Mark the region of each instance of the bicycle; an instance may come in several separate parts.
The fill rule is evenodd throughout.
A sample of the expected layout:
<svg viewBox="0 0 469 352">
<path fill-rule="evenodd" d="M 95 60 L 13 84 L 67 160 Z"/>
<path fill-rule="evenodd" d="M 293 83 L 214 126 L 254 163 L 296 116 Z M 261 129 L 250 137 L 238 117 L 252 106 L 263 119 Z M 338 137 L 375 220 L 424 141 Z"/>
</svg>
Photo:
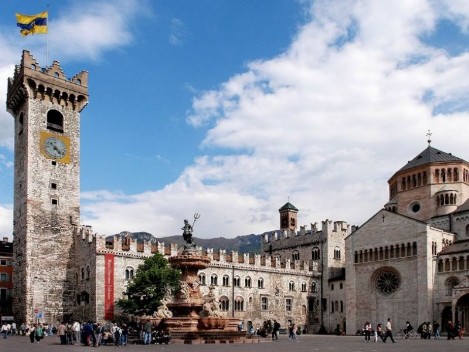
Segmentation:
<svg viewBox="0 0 469 352">
<path fill-rule="evenodd" d="M 416 339 L 418 336 L 418 334 L 412 330 L 408 332 L 404 332 L 404 330 L 402 329 L 400 330 L 394 334 L 394 338 L 402 340 L 403 339 Z"/>
</svg>

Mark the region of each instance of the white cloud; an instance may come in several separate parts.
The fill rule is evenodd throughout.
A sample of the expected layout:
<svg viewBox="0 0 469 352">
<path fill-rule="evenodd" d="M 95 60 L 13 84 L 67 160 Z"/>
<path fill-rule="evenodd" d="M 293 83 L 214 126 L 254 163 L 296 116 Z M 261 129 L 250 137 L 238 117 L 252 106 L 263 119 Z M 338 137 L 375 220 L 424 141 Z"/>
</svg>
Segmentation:
<svg viewBox="0 0 469 352">
<path fill-rule="evenodd" d="M 203 145 L 215 152 L 218 146 L 232 154 L 201 157 L 181 175 L 178 181 L 161 191 L 134 196 L 131 204 L 126 204 L 126 212 L 134 209 L 136 220 L 126 219 L 125 224 L 145 224 L 157 235 L 172 235 L 182 219 L 195 210 L 206 216 L 200 220 L 201 237 L 243 234 L 263 231 L 277 227 L 277 209 L 289 199 L 300 209 L 299 222 L 305 224 L 326 219 L 343 220 L 360 225 L 387 202 L 387 181 L 393 173 L 426 147 L 426 131 L 433 130 L 433 146 L 466 159 L 466 126 L 469 116 L 467 102 L 469 86 L 463 78 L 469 75 L 469 56 L 465 53 L 453 58 L 442 49 L 425 44 L 420 38 L 435 31 L 437 21 L 448 17 L 448 12 L 430 1 L 356 2 L 341 2 L 315 1 L 311 9 L 311 22 L 302 27 L 288 50 L 276 58 L 249 63 L 247 72 L 235 75 L 216 90 L 205 92 L 194 99 L 193 110 L 187 120 L 195 126 L 210 126 Z M 464 30 L 467 26 L 468 7 L 450 5 L 451 15 Z M 95 215 L 104 213 L 95 208 Z M 115 212 L 120 205 L 113 203 Z"/>
<path fill-rule="evenodd" d="M 169 38 L 169 40 L 170 44 L 175 45 L 182 45 L 183 41 L 187 34 L 184 28 L 184 24 L 180 19 L 174 18 L 171 21 L 170 31 L 171 31 Z"/>
<path fill-rule="evenodd" d="M 0 238 L 3 239 L 3 237 L 8 237 L 11 241 L 12 237 L 12 223 L 11 223 L 13 216 L 12 206 L 10 205 L 0 205 Z"/>
<path fill-rule="evenodd" d="M 469 11 L 467 7 L 421 0 L 411 2 L 403 1 L 383 2 L 370 1 L 315 1 L 311 8 L 311 21 L 299 29 L 288 50 L 273 59 L 250 62 L 246 72 L 237 74 L 214 90 L 203 93 L 194 98 L 192 111 L 187 121 L 195 126 L 205 125 L 209 128 L 202 146 L 210 150 L 210 156 L 202 155 L 173 183 L 160 190 L 131 195 L 106 191 L 88 192 L 82 195 L 82 222 L 93 225 L 98 233 L 111 234 L 125 230 L 150 232 L 157 236 L 180 234 L 183 219 L 191 217 L 195 211 L 202 215 L 196 226 L 195 235 L 199 237 L 231 236 L 261 232 L 278 227 L 278 210 L 288 199 L 299 208 L 299 224 L 318 222 L 326 219 L 343 220 L 359 225 L 383 206 L 387 200 L 387 181 L 393 173 L 426 147 L 426 131 L 433 130 L 433 146 L 466 159 L 466 135 L 469 107 L 465 105 L 469 92 L 469 86 L 463 78 L 469 75 L 469 57 L 466 53 L 453 57 L 440 48 L 428 46 L 419 39 L 435 30 L 437 21 L 449 18 L 466 30 Z M 99 56 L 102 47 L 91 42 L 81 49 L 91 57 Z M 217 148 L 223 148 L 224 153 L 217 153 Z"/>
<path fill-rule="evenodd" d="M 76 60 L 89 58 L 94 59 L 99 59 L 104 52 L 122 47 L 127 45 L 133 40 L 132 25 L 132 21 L 139 15 L 151 15 L 148 7 L 146 1 L 130 0 L 120 0 L 118 1 L 99 1 L 93 2 L 93 6 L 84 7 L 80 3 L 76 3 L 72 8 L 67 8 L 67 13 L 60 13 L 58 20 L 50 19 L 49 29 L 49 37 L 51 52 L 56 53 L 61 53 L 60 57 L 63 57 Z"/>
</svg>

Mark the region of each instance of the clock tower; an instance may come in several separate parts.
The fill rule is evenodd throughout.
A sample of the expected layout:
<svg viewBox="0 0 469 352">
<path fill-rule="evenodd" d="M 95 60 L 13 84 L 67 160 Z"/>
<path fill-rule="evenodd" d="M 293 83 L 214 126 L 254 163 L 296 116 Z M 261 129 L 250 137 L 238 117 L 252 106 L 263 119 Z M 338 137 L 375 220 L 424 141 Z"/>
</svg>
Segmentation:
<svg viewBox="0 0 469 352">
<path fill-rule="evenodd" d="M 42 68 L 28 51 L 23 51 L 21 64 L 16 66 L 13 77 L 8 79 L 7 98 L 7 109 L 14 118 L 15 149 L 14 176 L 14 218 L 13 233 L 14 239 L 13 308 L 18 322 L 31 322 L 39 318 L 43 321 L 52 323 L 65 318 L 69 315 L 74 304 L 73 276 L 70 270 L 75 260 L 73 250 L 74 232 L 80 221 L 80 143 L 80 113 L 88 101 L 88 73 L 83 71 L 68 80 L 57 61 L 48 67 Z"/>
</svg>

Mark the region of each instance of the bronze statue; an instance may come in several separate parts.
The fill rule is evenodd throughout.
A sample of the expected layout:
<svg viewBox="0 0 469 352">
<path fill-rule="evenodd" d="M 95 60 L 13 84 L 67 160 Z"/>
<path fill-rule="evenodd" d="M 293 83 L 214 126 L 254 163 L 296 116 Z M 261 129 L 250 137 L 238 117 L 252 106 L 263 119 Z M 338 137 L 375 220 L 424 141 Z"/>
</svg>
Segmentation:
<svg viewBox="0 0 469 352">
<path fill-rule="evenodd" d="M 183 237 L 185 241 L 187 244 L 191 244 L 193 243 L 192 232 L 192 227 L 189 223 L 187 219 L 185 219 L 184 222 L 184 227 L 182 228 L 183 232 Z"/>
<path fill-rule="evenodd" d="M 196 220 L 200 218 L 200 214 L 196 213 L 194 215 L 194 220 L 192 225 L 190 225 L 188 220 L 186 219 L 184 220 L 184 224 L 183 228 L 181 228 L 183 231 L 183 237 L 186 243 L 186 247 L 195 247 L 196 245 L 193 239 L 192 234 L 194 225 L 196 221 Z"/>
</svg>

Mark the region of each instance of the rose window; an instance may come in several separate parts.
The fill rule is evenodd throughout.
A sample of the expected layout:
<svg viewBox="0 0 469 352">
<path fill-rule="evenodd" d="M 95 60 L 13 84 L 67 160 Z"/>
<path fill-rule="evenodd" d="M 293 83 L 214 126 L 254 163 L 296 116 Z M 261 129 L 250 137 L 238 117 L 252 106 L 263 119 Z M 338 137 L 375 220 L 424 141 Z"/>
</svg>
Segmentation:
<svg viewBox="0 0 469 352">
<path fill-rule="evenodd" d="M 400 286 L 400 282 L 401 282 L 399 273 L 395 270 L 391 268 L 386 268 L 381 270 L 374 275 L 374 286 L 376 290 L 380 293 L 384 295 L 388 295 L 393 293 L 397 291 Z"/>
</svg>

